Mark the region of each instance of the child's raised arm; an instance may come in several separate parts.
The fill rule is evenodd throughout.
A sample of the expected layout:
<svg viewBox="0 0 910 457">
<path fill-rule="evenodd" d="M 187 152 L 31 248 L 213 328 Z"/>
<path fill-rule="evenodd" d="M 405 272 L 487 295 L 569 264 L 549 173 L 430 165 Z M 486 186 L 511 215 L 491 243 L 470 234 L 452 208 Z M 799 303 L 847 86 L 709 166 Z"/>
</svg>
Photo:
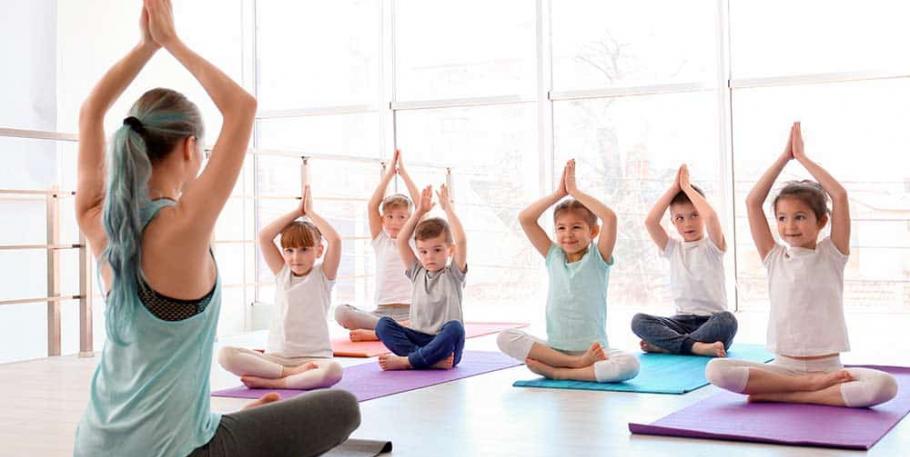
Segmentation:
<svg viewBox="0 0 910 457">
<path fill-rule="evenodd" d="M 377 186 L 373 194 L 368 202 L 368 217 L 371 235 L 371 239 L 375 239 L 379 235 L 382 228 L 382 216 L 380 210 L 380 206 L 384 197 L 385 192 L 389 184 L 396 174 L 397 162 L 399 159 L 399 151 L 396 150 L 391 161 L 388 166 L 380 182 Z"/>
<path fill-rule="evenodd" d="M 275 239 L 286 226 L 304 214 L 304 209 L 306 193 L 305 191 L 298 208 L 279 217 L 261 229 L 258 234 L 258 240 L 260 251 L 270 270 L 277 275 L 285 265 L 284 259 L 279 248 L 275 243 Z"/>
<path fill-rule="evenodd" d="M 396 151 L 397 155 L 397 173 L 402 179 L 408 191 L 410 197 L 414 205 L 416 205 L 417 201 L 420 197 L 420 191 L 406 170 L 402 159 L 400 151 Z"/>
<path fill-rule="evenodd" d="M 556 190 L 552 193 L 532 203 L 519 213 L 519 221 L 527 237 L 534 247 L 542 256 L 546 256 L 552 244 L 551 240 L 544 229 L 539 224 L 539 218 L 546 210 L 568 195 L 565 185 L 565 175 L 566 171 L 564 167 Z"/>
<path fill-rule="evenodd" d="M 413 266 L 417 259 L 410 245 L 410 240 L 417 225 L 420 221 L 422 217 L 430 211 L 434 205 L 432 201 L 432 189 L 428 185 L 422 192 L 416 204 L 415 209 L 411 216 L 402 228 L 396 238 L 396 242 L 399 250 L 399 254 L 405 267 L 409 269 Z"/>
<path fill-rule="evenodd" d="M 440 203 L 447 216 L 447 220 L 452 232 L 453 239 L 455 246 L 455 251 L 453 259 L 453 263 L 458 267 L 461 272 L 466 272 L 467 245 L 466 236 L 461 223 L 455 212 L 452 201 L 450 200 L 447 187 L 443 184 L 437 194 Z"/>
<path fill-rule="evenodd" d="M 704 220 L 706 230 L 709 237 L 714 244 L 720 251 L 725 252 L 726 250 L 725 238 L 723 232 L 718 216 L 706 199 L 691 186 L 689 179 L 688 167 L 684 163 L 679 170 L 678 179 L 679 187 L 687 196 L 692 203 L 700 217 Z"/>
<path fill-rule="evenodd" d="M 335 229 L 325 220 L 314 211 L 312 207 L 312 196 L 309 184 L 305 188 L 303 199 L 303 215 L 309 218 L 320 232 L 327 245 L 324 255 L 322 264 L 323 272 L 328 280 L 333 280 L 336 278 L 341 256 L 342 248 L 341 238 Z"/>
<path fill-rule="evenodd" d="M 850 224 L 849 201 L 846 189 L 823 168 L 808 158 L 804 152 L 800 123 L 795 124 L 795 135 L 792 145 L 793 157 L 806 168 L 809 173 L 815 178 L 832 199 L 831 232 L 831 240 L 840 252 L 845 255 L 849 255 Z"/>
<path fill-rule="evenodd" d="M 775 181 L 789 161 L 793 158 L 792 152 L 796 123 L 791 127 L 790 136 L 784 151 L 756 183 L 746 198 L 746 204 L 751 233 L 761 259 L 764 260 L 767 255 L 774 247 L 776 243 L 769 226 L 763 209 L 763 205 Z"/>
<path fill-rule="evenodd" d="M 617 216 L 610 208 L 595 198 L 579 190 L 576 184 L 575 175 L 575 163 L 574 159 L 567 164 L 565 176 L 565 186 L 568 193 L 595 214 L 602 222 L 602 227 L 598 239 L 597 246 L 600 253 L 605 262 L 610 262 L 615 245 L 617 234 Z"/>
<path fill-rule="evenodd" d="M 647 230 L 651 238 L 662 252 L 666 247 L 669 237 L 665 230 L 660 223 L 664 213 L 666 212 L 671 202 L 677 193 L 681 190 L 679 184 L 679 170 L 675 176 L 673 183 L 667 191 L 659 198 L 646 217 L 645 224 Z"/>
</svg>

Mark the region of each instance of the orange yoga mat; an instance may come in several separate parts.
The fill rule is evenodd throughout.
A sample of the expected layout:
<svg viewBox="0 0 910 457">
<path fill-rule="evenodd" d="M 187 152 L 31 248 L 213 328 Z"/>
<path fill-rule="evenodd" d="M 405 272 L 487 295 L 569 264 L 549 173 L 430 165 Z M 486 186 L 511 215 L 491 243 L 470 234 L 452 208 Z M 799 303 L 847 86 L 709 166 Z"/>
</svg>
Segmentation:
<svg viewBox="0 0 910 457">
<path fill-rule="evenodd" d="M 389 353 L 389 349 L 380 341 L 362 342 L 352 342 L 346 337 L 332 339 L 331 343 L 335 357 L 344 357 L 367 358 Z M 494 322 L 465 322 L 465 328 L 466 338 L 482 336 L 497 333 L 503 330 L 526 327 L 530 324 L 524 323 Z"/>
</svg>

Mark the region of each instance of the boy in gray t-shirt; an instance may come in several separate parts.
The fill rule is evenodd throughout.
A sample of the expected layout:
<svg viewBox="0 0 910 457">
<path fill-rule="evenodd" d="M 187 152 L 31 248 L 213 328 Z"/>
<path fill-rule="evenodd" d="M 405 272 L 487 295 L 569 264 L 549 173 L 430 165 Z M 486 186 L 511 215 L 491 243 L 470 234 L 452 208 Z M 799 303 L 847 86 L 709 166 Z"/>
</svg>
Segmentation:
<svg viewBox="0 0 910 457">
<path fill-rule="evenodd" d="M 381 318 L 375 328 L 376 335 L 394 354 L 381 355 L 378 362 L 383 370 L 421 369 L 430 368 L 452 368 L 460 362 L 465 339 L 461 304 L 466 270 L 466 238 L 461 224 L 454 211 L 446 186 L 442 185 L 437 193 L 442 208 L 446 214 L 448 221 L 440 218 L 421 220 L 433 207 L 431 187 L 426 187 L 422 192 L 415 211 L 400 232 L 396 240 L 403 263 L 408 266 L 406 275 L 413 283 L 409 328 L 388 317 Z M 409 242 L 413 233 L 416 246 L 416 255 Z"/>
</svg>

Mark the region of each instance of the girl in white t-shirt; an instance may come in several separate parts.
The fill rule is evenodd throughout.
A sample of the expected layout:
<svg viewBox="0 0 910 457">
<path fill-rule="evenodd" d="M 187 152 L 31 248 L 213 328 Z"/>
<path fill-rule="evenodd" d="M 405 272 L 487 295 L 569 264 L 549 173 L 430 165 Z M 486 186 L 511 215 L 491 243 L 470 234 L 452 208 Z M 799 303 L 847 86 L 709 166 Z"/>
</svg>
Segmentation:
<svg viewBox="0 0 910 457">
<path fill-rule="evenodd" d="M 278 218 L 259 232 L 259 244 L 265 261 L 276 277 L 276 293 L 274 317 L 269 331 L 268 342 L 264 353 L 244 348 L 226 347 L 219 352 L 218 361 L 225 369 L 241 377 L 242 382 L 249 388 L 274 388 L 309 389 L 329 387 L 342 379 L 342 366 L 333 359 L 326 317 L 341 255 L 341 240 L 336 231 L 321 217 L 313 211 L 310 189 L 306 185 L 300 207 Z M 281 246 L 280 251 L 274 241 L 279 234 Z M 311 222 L 297 221 L 297 217 L 307 217 Z M 322 264 L 315 262 L 325 254 Z M 321 243 L 324 237 L 326 246 Z"/>
<path fill-rule="evenodd" d="M 723 260 L 726 244 L 720 220 L 700 189 L 690 183 L 688 168 L 684 163 L 679 169 L 673 184 L 655 204 L 644 222 L 650 236 L 660 250 L 660 256 L 668 259 L 670 264 L 670 284 L 676 311 L 675 316 L 665 317 L 639 313 L 632 318 L 631 327 L 634 333 L 641 338 L 640 347 L 644 352 L 665 352 L 677 354 L 691 354 L 715 357 L 725 357 L 737 331 L 737 319 L 727 309 Z M 661 220 L 669 208 L 671 221 L 682 239 L 671 238 L 661 224 Z"/>
<path fill-rule="evenodd" d="M 793 124 L 785 151 L 756 184 L 747 198 L 748 215 L 753 239 L 769 275 L 770 316 L 767 337 L 768 349 L 776 354 L 776 360 L 770 365 L 734 360 L 714 359 L 707 365 L 706 377 L 714 385 L 734 392 L 748 394 L 750 401 L 806 403 L 853 407 L 873 406 L 891 400 L 897 393 L 897 383 L 891 374 L 872 369 L 843 367 L 838 354 L 850 350 L 843 309 L 843 273 L 849 254 L 850 220 L 847 192 L 832 176 L 805 155 L 799 122 Z M 779 236 L 787 245 L 777 244 L 771 232 L 762 206 L 774 182 L 788 162 L 795 159 L 819 182 L 805 181 L 787 183 L 772 203 Z M 827 196 L 832 200 L 830 236 L 818 242 L 818 235 L 829 219 Z"/>
<path fill-rule="evenodd" d="M 375 253 L 376 268 L 375 281 L 375 296 L 376 308 L 372 313 L 347 304 L 338 306 L 335 311 L 335 320 L 343 327 L 351 331 L 349 335 L 352 341 L 379 341 L 374 330 L 381 317 L 388 317 L 400 322 L 407 321 L 409 317 L 412 288 L 412 284 L 405 274 L 406 268 L 400 258 L 396 241 L 398 234 L 411 215 L 413 201 L 419 198 L 420 192 L 406 171 L 402 162 L 400 151 L 396 150 L 386 172 L 368 203 L 368 212 L 372 243 Z M 402 194 L 394 194 L 384 197 L 387 188 L 396 175 L 401 177 L 412 199 Z"/>
</svg>

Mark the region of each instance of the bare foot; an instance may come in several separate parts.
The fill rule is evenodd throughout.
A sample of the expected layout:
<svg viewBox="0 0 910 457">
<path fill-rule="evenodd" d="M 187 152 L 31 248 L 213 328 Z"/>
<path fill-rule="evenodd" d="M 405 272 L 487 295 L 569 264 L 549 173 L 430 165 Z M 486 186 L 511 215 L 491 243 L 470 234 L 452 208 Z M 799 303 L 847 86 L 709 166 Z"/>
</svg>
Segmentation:
<svg viewBox="0 0 910 457">
<path fill-rule="evenodd" d="M 260 397 L 260 398 L 249 403 L 242 408 L 244 410 L 253 408 L 267 404 L 275 402 L 280 400 L 279 394 L 275 392 L 270 392 Z"/>
<path fill-rule="evenodd" d="M 599 361 L 607 360 L 607 356 L 603 348 L 599 342 L 595 342 L 579 357 L 578 362 L 572 365 L 572 368 L 582 368 L 590 366 Z"/>
<path fill-rule="evenodd" d="M 657 346 L 651 344 L 644 340 L 640 340 L 640 347 L 642 351 L 652 353 L 669 353 L 669 351 L 663 349 Z"/>
<path fill-rule="evenodd" d="M 446 358 L 438 362 L 431 367 L 437 369 L 449 369 L 453 368 L 454 364 L 454 352 Z"/>
<path fill-rule="evenodd" d="M 281 389 L 286 388 L 285 378 L 279 378 L 275 379 L 271 378 L 265 378 L 254 376 L 242 376 L 241 381 L 246 387 L 251 389 L 264 388 Z"/>
<path fill-rule="evenodd" d="M 392 354 L 386 354 L 379 356 L 379 364 L 382 369 L 386 371 L 393 370 L 407 370 L 412 368 L 411 364 L 406 356 L 399 356 Z"/>
<path fill-rule="evenodd" d="M 529 370 L 537 374 L 551 379 L 555 379 L 556 368 L 552 367 L 534 359 L 526 358 L 525 362 Z"/>
<path fill-rule="evenodd" d="M 301 364 L 295 367 L 283 367 L 282 373 L 282 377 L 290 376 L 296 374 L 302 373 L 309 370 L 318 368 L 319 367 L 317 363 L 313 361 Z"/>
<path fill-rule="evenodd" d="M 718 341 L 719 342 L 709 343 L 695 342 L 693 345 L 691 350 L 693 354 L 711 357 L 726 357 L 726 351 L 723 343 Z"/>
<path fill-rule="evenodd" d="M 361 329 L 356 329 L 349 332 L 349 337 L 352 342 L 371 341 L 378 341 L 378 338 L 373 330 Z"/>
<path fill-rule="evenodd" d="M 812 373 L 803 375 L 806 381 L 806 386 L 805 391 L 818 391 L 837 384 L 853 381 L 853 378 L 849 371 L 843 369 L 825 373 Z"/>
</svg>

